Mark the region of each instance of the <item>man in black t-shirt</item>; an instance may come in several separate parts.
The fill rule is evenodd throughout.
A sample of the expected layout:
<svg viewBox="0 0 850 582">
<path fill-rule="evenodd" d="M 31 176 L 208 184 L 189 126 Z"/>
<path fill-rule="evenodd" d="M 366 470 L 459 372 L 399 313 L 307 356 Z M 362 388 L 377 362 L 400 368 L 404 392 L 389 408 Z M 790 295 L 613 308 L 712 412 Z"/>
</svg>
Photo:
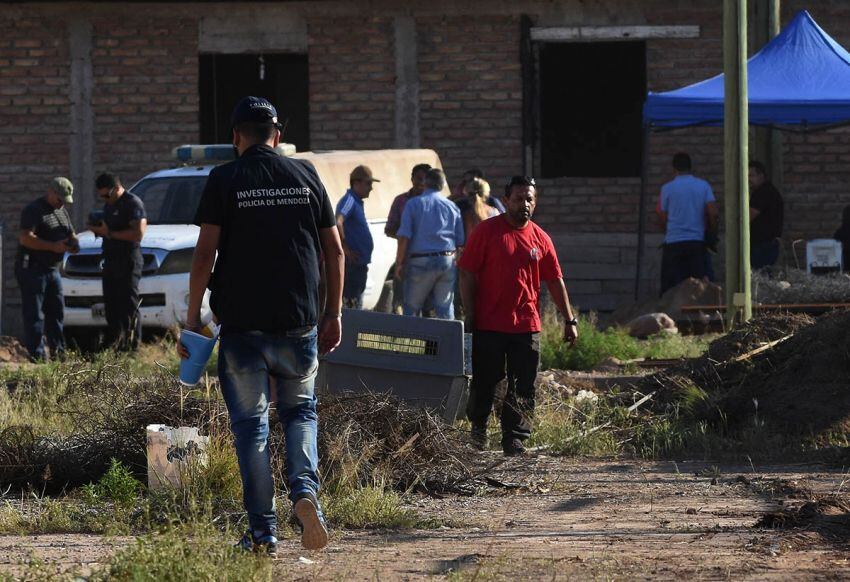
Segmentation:
<svg viewBox="0 0 850 582">
<path fill-rule="evenodd" d="M 268 445 L 268 414 L 272 388 L 276 391 L 277 411 L 286 435 L 286 470 L 294 513 L 302 528 L 302 546 L 316 550 L 327 544 L 328 536 L 317 498 L 319 490 L 316 399 L 314 389 L 319 354 L 326 354 L 338 345 L 341 333 L 343 252 L 331 202 L 313 166 L 305 161 L 282 157 L 274 150 L 281 136 L 275 108 L 265 99 L 247 96 L 237 104 L 232 117 L 233 138 L 239 159 L 211 170 L 196 216 L 200 231 L 191 269 L 189 305 L 185 329 L 196 331 L 200 328 L 200 310 L 205 288 L 211 289 L 210 306 L 221 327 L 218 367 L 219 380 L 231 421 L 243 486 L 243 499 L 250 527 L 238 547 L 275 553 L 278 535 Z M 323 313 L 319 290 L 322 257 L 325 265 L 327 298 Z M 185 346 L 178 342 L 178 353 L 184 358 L 188 356 Z"/>
<path fill-rule="evenodd" d="M 95 235 L 103 237 L 102 249 L 104 262 L 102 275 L 105 312 L 111 344 L 118 350 L 136 350 L 141 342 L 141 328 L 139 287 L 143 263 L 140 244 L 143 238 L 147 223 L 144 205 L 138 197 L 125 190 L 118 176 L 104 172 L 96 180 L 96 189 L 99 197 L 105 202 L 103 222 L 89 226 Z"/>
<path fill-rule="evenodd" d="M 771 182 L 767 179 L 764 165 L 760 161 L 750 161 L 749 168 L 750 202 L 750 246 L 751 268 L 758 269 L 774 265 L 778 258 L 780 249 L 780 238 L 782 233 L 784 214 L 783 201 L 779 192 Z"/>
<path fill-rule="evenodd" d="M 24 327 L 24 343 L 32 360 L 41 360 L 45 358 L 45 337 L 52 357 L 61 354 L 65 347 L 63 335 L 64 301 L 59 268 L 66 252 L 78 252 L 79 246 L 65 205 L 73 202 L 73 185 L 67 178 L 57 177 L 52 180 L 45 195 L 29 204 L 22 211 L 20 224 L 19 243 L 15 264 L 15 275 L 21 291 L 22 311 Z"/>
</svg>

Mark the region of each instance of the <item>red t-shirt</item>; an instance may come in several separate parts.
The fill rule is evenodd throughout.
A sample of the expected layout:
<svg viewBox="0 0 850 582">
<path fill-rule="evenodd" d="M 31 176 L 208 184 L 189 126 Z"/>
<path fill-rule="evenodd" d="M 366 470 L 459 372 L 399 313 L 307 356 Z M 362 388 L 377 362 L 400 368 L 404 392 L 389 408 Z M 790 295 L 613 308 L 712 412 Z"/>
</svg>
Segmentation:
<svg viewBox="0 0 850 582">
<path fill-rule="evenodd" d="M 459 268 L 476 275 L 475 322 L 478 330 L 511 333 L 539 332 L 541 328 L 538 301 L 541 281 L 552 281 L 563 276 L 551 238 L 538 226 L 532 222 L 522 229 L 513 228 L 501 214 L 482 222 L 475 228 L 467 241 L 458 264 Z"/>
</svg>

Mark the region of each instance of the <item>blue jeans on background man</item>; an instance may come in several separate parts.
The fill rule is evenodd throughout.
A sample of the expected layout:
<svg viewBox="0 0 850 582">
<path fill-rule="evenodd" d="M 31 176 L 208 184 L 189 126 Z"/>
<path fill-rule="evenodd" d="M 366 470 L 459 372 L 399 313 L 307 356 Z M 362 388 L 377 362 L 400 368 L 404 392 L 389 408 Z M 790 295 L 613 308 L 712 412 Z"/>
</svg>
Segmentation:
<svg viewBox="0 0 850 582">
<path fill-rule="evenodd" d="M 343 287 L 343 306 L 347 308 L 356 309 L 363 309 L 363 297 L 367 283 L 368 269 L 368 264 L 361 264 L 345 261 L 345 275 Z"/>
<path fill-rule="evenodd" d="M 437 318 L 444 319 L 454 319 L 454 308 L 453 304 L 455 283 L 457 272 L 453 255 L 439 255 L 423 257 L 410 257 L 404 267 L 404 289 L 403 314 L 407 316 L 419 316 L 429 296 Z"/>
<path fill-rule="evenodd" d="M 64 302 L 61 278 L 57 268 L 50 268 L 32 261 L 25 269 L 21 264 L 16 267 L 15 272 L 21 293 L 22 310 L 24 329 L 24 344 L 33 360 L 45 359 L 45 337 L 52 356 L 56 356 L 65 351 L 63 331 L 64 313 Z"/>
<path fill-rule="evenodd" d="M 222 392 L 230 417 L 243 487 L 243 501 L 255 541 L 276 536 L 275 489 L 271 469 L 268 445 L 269 423 L 270 377 L 274 378 L 277 395 L 277 412 L 284 429 L 286 452 L 286 471 L 291 500 L 295 501 L 306 492 L 318 496 L 319 486 L 317 434 L 318 427 L 314 386 L 318 365 L 317 328 L 311 327 L 279 333 L 258 332 L 226 333 L 222 336 L 219 351 L 218 369 Z"/>
</svg>

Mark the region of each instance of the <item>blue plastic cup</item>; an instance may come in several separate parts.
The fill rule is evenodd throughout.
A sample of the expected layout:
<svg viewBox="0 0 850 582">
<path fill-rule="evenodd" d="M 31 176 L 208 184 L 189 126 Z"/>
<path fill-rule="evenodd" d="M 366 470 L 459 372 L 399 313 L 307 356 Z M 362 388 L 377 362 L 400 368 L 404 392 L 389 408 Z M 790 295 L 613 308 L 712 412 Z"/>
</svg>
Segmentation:
<svg viewBox="0 0 850 582">
<path fill-rule="evenodd" d="M 217 334 L 211 338 L 205 336 L 188 330 L 181 330 L 181 335 L 179 340 L 189 353 L 189 359 L 180 359 L 179 378 L 181 383 L 188 386 L 193 386 L 197 384 L 203 374 L 216 342 L 218 338 Z"/>
</svg>

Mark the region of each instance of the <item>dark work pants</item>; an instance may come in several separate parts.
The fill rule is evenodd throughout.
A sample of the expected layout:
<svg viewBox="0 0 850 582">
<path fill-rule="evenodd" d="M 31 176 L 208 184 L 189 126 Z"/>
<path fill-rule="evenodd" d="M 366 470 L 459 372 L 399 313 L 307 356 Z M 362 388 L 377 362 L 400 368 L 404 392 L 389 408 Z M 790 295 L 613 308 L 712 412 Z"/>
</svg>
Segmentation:
<svg viewBox="0 0 850 582">
<path fill-rule="evenodd" d="M 106 259 L 103 271 L 103 288 L 105 307 L 105 312 L 108 328 L 108 341 L 119 350 L 137 349 L 141 340 L 141 318 L 139 312 L 139 285 L 142 268 L 141 258 L 130 257 L 117 260 Z"/>
<path fill-rule="evenodd" d="M 363 309 L 363 297 L 367 283 L 368 271 L 369 266 L 346 261 L 345 264 L 345 273 L 343 289 L 343 303 L 344 307 L 352 309 Z"/>
<path fill-rule="evenodd" d="M 780 244 L 778 239 L 774 239 L 769 241 L 760 243 L 751 243 L 750 256 L 752 269 L 761 269 L 767 267 L 772 267 L 776 262 L 779 256 L 780 248 Z"/>
<path fill-rule="evenodd" d="M 707 265 L 706 256 L 707 252 L 704 241 L 687 241 L 674 243 L 664 244 L 662 252 L 661 279 L 661 294 L 690 277 L 701 279 L 707 275 Z"/>
<path fill-rule="evenodd" d="M 467 412 L 474 429 L 484 427 L 492 410 L 496 387 L 507 374 L 507 390 L 501 416 L 502 438 L 503 443 L 516 438 L 524 440 L 530 436 L 535 402 L 535 382 L 540 356 L 540 333 L 519 333 L 513 334 L 488 331 L 473 331 L 472 361 L 473 374 Z"/>
<path fill-rule="evenodd" d="M 45 337 L 52 356 L 60 354 L 65 348 L 63 333 L 64 303 L 61 279 L 58 269 L 46 267 L 31 261 L 27 268 L 17 267 L 15 273 L 21 292 L 22 310 L 24 329 L 24 343 L 32 359 L 43 359 L 45 355 Z"/>
</svg>

